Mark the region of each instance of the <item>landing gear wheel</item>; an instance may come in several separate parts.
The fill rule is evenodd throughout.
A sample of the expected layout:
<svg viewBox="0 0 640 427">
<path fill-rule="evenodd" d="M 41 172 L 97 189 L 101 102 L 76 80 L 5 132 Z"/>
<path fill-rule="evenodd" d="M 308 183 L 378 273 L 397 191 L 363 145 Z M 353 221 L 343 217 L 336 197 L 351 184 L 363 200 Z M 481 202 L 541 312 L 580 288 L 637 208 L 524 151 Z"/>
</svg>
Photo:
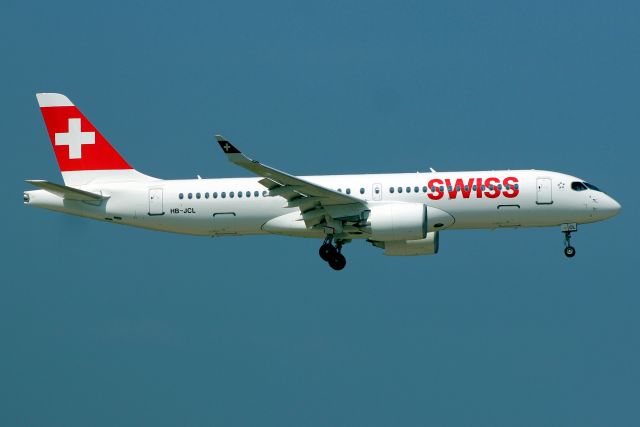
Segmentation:
<svg viewBox="0 0 640 427">
<path fill-rule="evenodd" d="M 328 263 L 331 268 L 335 270 L 342 270 L 346 265 L 346 258 L 340 253 L 344 244 L 350 242 L 342 239 L 335 239 L 335 245 L 333 244 L 334 240 L 333 236 L 328 235 L 319 249 L 319 255 L 324 261 Z"/>
<path fill-rule="evenodd" d="M 325 243 L 320 247 L 319 252 L 319 256 L 326 262 L 327 262 L 333 257 L 334 257 L 337 252 L 337 250 L 334 246 L 329 243 Z"/>
<path fill-rule="evenodd" d="M 577 231 L 577 224 L 564 224 L 561 229 L 564 235 L 564 242 L 565 246 L 564 253 L 566 257 L 570 258 L 574 257 L 576 252 L 575 248 L 571 244 L 571 233 Z"/>
<path fill-rule="evenodd" d="M 346 265 L 346 258 L 340 253 L 336 252 L 330 259 L 329 257 L 328 263 L 331 268 L 335 270 L 343 270 Z"/>
</svg>

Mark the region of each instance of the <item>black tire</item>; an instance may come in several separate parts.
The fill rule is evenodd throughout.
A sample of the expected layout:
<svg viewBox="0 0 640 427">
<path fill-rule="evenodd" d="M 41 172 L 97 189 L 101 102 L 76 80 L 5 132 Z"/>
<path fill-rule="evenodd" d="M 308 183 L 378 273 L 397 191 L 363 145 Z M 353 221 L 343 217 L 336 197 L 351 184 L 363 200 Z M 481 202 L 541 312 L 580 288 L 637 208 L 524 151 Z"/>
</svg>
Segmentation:
<svg viewBox="0 0 640 427">
<path fill-rule="evenodd" d="M 330 258 L 328 262 L 330 267 L 335 270 L 343 270 L 346 265 L 346 258 L 340 253 L 335 253 L 335 255 L 334 256 Z"/>
<path fill-rule="evenodd" d="M 576 252 L 574 247 L 570 246 L 567 246 L 564 250 L 564 252 L 565 256 L 570 258 L 574 257 Z"/>
<path fill-rule="evenodd" d="M 336 248 L 332 245 L 328 243 L 325 243 L 320 247 L 319 252 L 319 256 L 326 262 L 327 262 L 332 258 L 334 257 L 337 252 Z"/>
</svg>

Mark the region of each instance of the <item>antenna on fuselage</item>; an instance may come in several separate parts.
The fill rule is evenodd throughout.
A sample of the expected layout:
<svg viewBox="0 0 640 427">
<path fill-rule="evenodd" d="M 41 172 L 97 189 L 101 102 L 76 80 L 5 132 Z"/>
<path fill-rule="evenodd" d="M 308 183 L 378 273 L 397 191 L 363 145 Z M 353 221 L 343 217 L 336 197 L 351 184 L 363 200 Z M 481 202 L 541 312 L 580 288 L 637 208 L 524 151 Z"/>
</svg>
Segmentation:
<svg viewBox="0 0 640 427">
<path fill-rule="evenodd" d="M 429 168 L 430 170 L 430 172 L 434 173 L 437 171 L 431 167 Z"/>
</svg>

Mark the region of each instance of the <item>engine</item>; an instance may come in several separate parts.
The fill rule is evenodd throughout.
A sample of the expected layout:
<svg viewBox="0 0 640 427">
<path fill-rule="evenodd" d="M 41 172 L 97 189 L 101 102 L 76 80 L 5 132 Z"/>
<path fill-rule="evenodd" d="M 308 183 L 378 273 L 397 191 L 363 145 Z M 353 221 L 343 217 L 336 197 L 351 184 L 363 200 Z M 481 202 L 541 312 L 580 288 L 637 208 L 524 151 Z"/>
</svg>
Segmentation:
<svg viewBox="0 0 640 427">
<path fill-rule="evenodd" d="M 428 255 L 432 255 L 437 253 L 439 248 L 439 232 L 428 232 L 425 238 L 416 240 L 397 241 L 375 242 L 371 242 L 376 246 L 383 248 L 385 250 L 384 254 L 390 256 L 405 256 Z"/>
<path fill-rule="evenodd" d="M 370 240 L 377 241 L 396 241 L 417 240 L 424 239 L 427 234 L 427 209 L 424 204 L 416 203 L 392 203 L 394 204 L 379 205 L 371 206 L 371 210 L 368 219 L 370 234 Z"/>
</svg>

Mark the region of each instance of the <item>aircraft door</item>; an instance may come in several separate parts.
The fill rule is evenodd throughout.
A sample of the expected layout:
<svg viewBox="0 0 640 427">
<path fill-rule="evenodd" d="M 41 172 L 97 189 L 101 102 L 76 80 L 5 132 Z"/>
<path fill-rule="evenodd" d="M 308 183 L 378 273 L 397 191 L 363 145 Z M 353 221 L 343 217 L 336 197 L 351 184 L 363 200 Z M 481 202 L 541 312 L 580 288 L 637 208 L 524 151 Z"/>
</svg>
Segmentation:
<svg viewBox="0 0 640 427">
<path fill-rule="evenodd" d="M 549 178 L 537 178 L 537 195 L 536 204 L 553 204 L 552 195 L 552 187 L 551 182 L 553 181 Z"/>
<path fill-rule="evenodd" d="M 213 213 L 213 235 L 235 234 L 234 225 L 236 225 L 236 212 L 224 212 L 220 213 Z"/>
<path fill-rule="evenodd" d="M 375 201 L 380 201 L 382 198 L 382 185 L 379 183 L 374 183 L 372 189 L 372 199 Z"/>
<path fill-rule="evenodd" d="M 163 204 L 163 188 L 154 188 L 149 190 L 148 196 L 149 198 L 149 208 L 148 215 L 164 215 Z"/>
<path fill-rule="evenodd" d="M 497 218 L 497 225 L 500 227 L 517 227 L 521 225 L 521 220 L 520 205 L 516 204 L 512 204 L 508 205 L 498 205 L 497 208 L 498 213 Z"/>
</svg>

